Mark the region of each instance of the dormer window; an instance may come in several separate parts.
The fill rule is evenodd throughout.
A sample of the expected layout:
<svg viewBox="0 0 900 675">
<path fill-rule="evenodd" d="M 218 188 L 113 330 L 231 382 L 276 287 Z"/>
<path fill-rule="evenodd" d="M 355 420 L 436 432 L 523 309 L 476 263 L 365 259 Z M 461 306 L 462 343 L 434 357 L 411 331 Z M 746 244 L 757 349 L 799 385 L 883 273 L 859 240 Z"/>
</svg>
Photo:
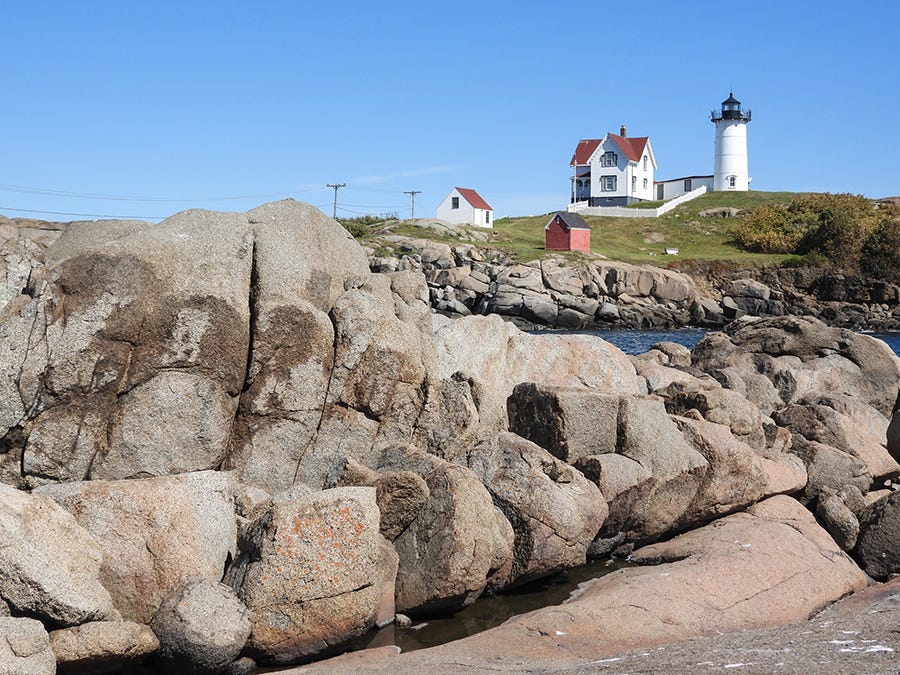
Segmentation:
<svg viewBox="0 0 900 675">
<path fill-rule="evenodd" d="M 617 166 L 617 153 L 609 151 L 603 154 L 600 159 L 600 165 L 603 167 L 613 167 Z"/>
</svg>

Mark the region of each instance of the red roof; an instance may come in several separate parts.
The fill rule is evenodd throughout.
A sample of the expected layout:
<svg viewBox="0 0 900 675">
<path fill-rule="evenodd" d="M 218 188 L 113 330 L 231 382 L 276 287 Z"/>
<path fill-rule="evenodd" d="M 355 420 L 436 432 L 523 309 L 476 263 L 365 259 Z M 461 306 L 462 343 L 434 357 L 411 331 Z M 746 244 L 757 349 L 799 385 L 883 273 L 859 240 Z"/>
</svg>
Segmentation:
<svg viewBox="0 0 900 675">
<path fill-rule="evenodd" d="M 587 164 L 591 156 L 601 142 L 602 139 L 590 139 L 579 141 L 578 145 L 570 162 L 570 166 Z"/>
<path fill-rule="evenodd" d="M 648 137 L 635 137 L 631 138 L 609 133 L 608 137 L 616 143 L 630 161 L 638 162 L 642 155 L 649 139 Z"/>
<path fill-rule="evenodd" d="M 475 190 L 466 188 L 457 187 L 455 188 L 469 204 L 475 208 L 493 211 L 493 209 Z"/>
<path fill-rule="evenodd" d="M 630 138 L 610 133 L 606 136 L 615 143 L 630 161 L 638 162 L 643 154 L 647 144 L 649 137 L 638 137 Z M 580 140 L 570 162 L 570 166 L 581 165 L 587 164 L 591 156 L 603 139 Z"/>
</svg>

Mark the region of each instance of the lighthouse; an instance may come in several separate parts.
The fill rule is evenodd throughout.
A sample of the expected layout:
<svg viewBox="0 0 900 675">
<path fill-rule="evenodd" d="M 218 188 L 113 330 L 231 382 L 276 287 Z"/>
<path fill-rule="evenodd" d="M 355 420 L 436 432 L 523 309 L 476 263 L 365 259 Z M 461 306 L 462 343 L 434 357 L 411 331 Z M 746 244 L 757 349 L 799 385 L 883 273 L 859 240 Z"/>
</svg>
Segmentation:
<svg viewBox="0 0 900 675">
<path fill-rule="evenodd" d="M 747 140 L 747 126 L 751 119 L 751 112 L 742 110 L 740 102 L 730 93 L 729 98 L 722 102 L 720 111 L 712 110 L 711 120 L 715 125 L 715 158 L 713 184 L 713 191 L 749 191 Z"/>
</svg>

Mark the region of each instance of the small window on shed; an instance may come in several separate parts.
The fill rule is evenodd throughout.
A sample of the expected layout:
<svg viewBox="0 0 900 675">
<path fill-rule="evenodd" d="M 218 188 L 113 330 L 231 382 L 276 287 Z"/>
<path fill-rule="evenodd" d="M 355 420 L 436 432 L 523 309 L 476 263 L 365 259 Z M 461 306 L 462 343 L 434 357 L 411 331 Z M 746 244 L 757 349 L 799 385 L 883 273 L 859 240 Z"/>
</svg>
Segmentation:
<svg viewBox="0 0 900 675">
<path fill-rule="evenodd" d="M 454 209 L 458 209 L 459 207 L 459 197 L 452 197 L 451 200 L 451 208 Z"/>
<path fill-rule="evenodd" d="M 692 180 L 689 178 L 684 180 L 684 191 L 689 193 L 692 189 Z"/>
</svg>

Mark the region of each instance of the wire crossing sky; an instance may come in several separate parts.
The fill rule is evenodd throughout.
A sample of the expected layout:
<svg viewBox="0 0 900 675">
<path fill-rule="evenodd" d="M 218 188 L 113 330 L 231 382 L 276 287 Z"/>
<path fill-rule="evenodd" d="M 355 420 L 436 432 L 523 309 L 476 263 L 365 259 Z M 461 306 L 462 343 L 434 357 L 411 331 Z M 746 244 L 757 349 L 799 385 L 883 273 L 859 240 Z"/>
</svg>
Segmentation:
<svg viewBox="0 0 900 675">
<path fill-rule="evenodd" d="M 708 115 L 732 91 L 754 115 L 748 129 L 750 173 L 756 190 L 849 192 L 874 197 L 900 195 L 900 146 L 895 120 L 900 104 L 900 65 L 895 52 L 900 3 L 884 0 L 856 3 L 758 0 L 752 3 L 563 3 L 495 0 L 450 3 L 275 0 L 256 3 L 216 1 L 124 3 L 119 0 L 71 2 L 35 0 L 4 5 L 3 104 L 0 108 L 0 215 L 57 220 L 98 217 L 159 219 L 188 208 L 243 211 L 266 201 L 290 197 L 312 203 L 330 215 L 334 193 L 329 184 L 345 183 L 338 196 L 338 215 L 387 214 L 410 216 L 409 192 L 416 191 L 416 217 L 428 217 L 454 186 L 476 189 L 501 216 L 539 214 L 566 207 L 569 195 L 569 161 L 579 138 L 599 138 L 625 124 L 630 136 L 650 136 L 659 166 L 657 180 L 712 173 L 714 130 Z"/>
</svg>

